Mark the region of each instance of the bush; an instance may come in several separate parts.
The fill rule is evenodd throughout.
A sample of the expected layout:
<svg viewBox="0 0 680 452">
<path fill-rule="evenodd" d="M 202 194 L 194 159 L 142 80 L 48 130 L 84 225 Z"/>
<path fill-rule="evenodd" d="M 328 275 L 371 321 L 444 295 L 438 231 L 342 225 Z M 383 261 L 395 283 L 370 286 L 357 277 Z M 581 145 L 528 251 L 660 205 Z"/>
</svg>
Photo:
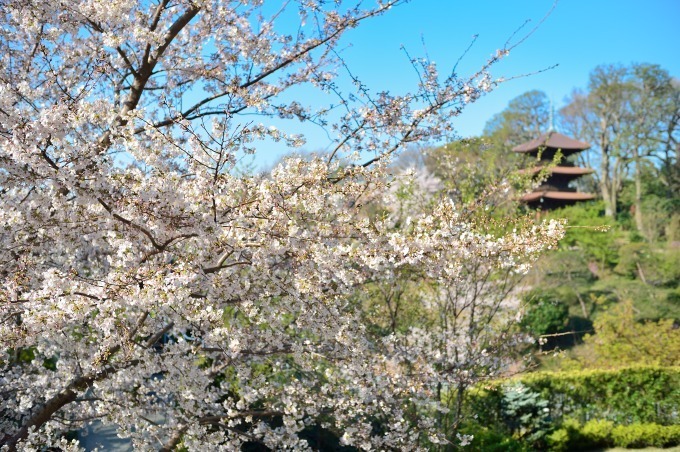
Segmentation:
<svg viewBox="0 0 680 452">
<path fill-rule="evenodd" d="M 559 452 L 565 452 L 569 450 L 569 437 L 570 439 L 569 431 L 565 428 L 561 428 L 556 430 L 547 436 L 546 440 L 549 450 Z"/>
<path fill-rule="evenodd" d="M 566 325 L 569 315 L 568 310 L 568 306 L 556 299 L 555 294 L 550 292 L 542 293 L 536 292 L 532 292 L 525 297 L 526 311 L 520 323 L 520 327 L 525 331 L 533 335 L 538 336 L 555 333 L 559 332 Z"/>
<path fill-rule="evenodd" d="M 680 367 L 639 367 L 613 370 L 598 370 L 559 372 L 540 372 L 524 375 L 513 380 L 521 383 L 529 392 L 538 394 L 546 401 L 552 418 L 559 421 L 566 418 L 573 418 L 583 421 L 587 419 L 607 419 L 617 424 L 624 423 L 654 423 L 662 425 L 677 424 L 680 420 L 677 415 L 680 410 Z M 485 388 L 476 388 L 468 392 L 470 409 L 488 422 L 502 422 L 503 400 L 508 381 L 486 383 Z"/>
<path fill-rule="evenodd" d="M 565 238 L 559 243 L 562 249 L 578 248 L 582 251 L 588 260 L 596 262 L 604 267 L 614 267 L 617 262 L 617 249 L 616 240 L 621 233 L 615 229 L 616 223 L 613 219 L 604 216 L 604 204 L 601 202 L 583 203 L 557 210 L 550 214 L 556 218 L 569 218 L 569 227 L 566 231 Z"/>
<path fill-rule="evenodd" d="M 561 372 L 539 372 L 520 376 L 510 380 L 489 382 L 470 389 L 467 393 L 466 409 L 484 421 L 484 429 L 479 426 L 479 432 L 464 432 L 481 436 L 474 441 L 472 450 L 518 450 L 508 438 L 513 437 L 529 448 L 547 449 L 557 451 L 585 450 L 609 447 L 666 447 L 680 444 L 680 367 L 638 367 L 613 370 L 596 370 Z M 497 443 L 499 448 L 490 448 Z"/>
<path fill-rule="evenodd" d="M 598 419 L 589 421 L 581 428 L 579 434 L 583 442 L 589 447 L 606 447 L 611 444 L 612 432 L 614 428 L 614 423 L 611 421 Z"/>
<path fill-rule="evenodd" d="M 590 446 L 582 436 L 580 423 L 574 419 L 567 419 L 561 424 L 560 428 L 552 432 L 546 439 L 546 443 L 549 451 L 563 452 L 577 449 L 588 449 Z"/>
<path fill-rule="evenodd" d="M 656 424 L 633 424 L 629 425 L 620 425 L 613 428 L 612 435 L 614 445 L 618 447 L 631 448 L 654 447 L 667 447 L 680 445 L 680 425 L 667 426 L 663 426 Z"/>
<path fill-rule="evenodd" d="M 643 322 L 635 321 L 634 307 L 631 302 L 625 301 L 613 307 L 596 319 L 594 323 L 595 334 L 584 336 L 585 347 L 588 353 L 584 354 L 582 359 L 585 365 L 599 367 L 612 367 L 636 365 L 648 365 L 669 366 L 677 363 L 680 356 L 680 330 L 674 327 L 674 319 L 667 319 L 656 322 L 649 321 Z"/>
<path fill-rule="evenodd" d="M 673 305 L 678 306 L 680 306 L 680 289 L 670 290 L 666 295 L 666 302 Z"/>
<path fill-rule="evenodd" d="M 470 424 L 461 429 L 461 434 L 473 435 L 472 442 L 468 445 L 466 449 L 475 451 L 496 452 L 527 452 L 531 450 L 530 448 L 501 429 L 485 427 L 478 424 Z"/>
<path fill-rule="evenodd" d="M 587 450 L 612 447 L 633 448 L 658 447 L 668 447 L 680 445 L 680 425 L 664 426 L 651 423 L 642 424 L 642 423 L 615 426 L 613 422 L 604 420 L 592 420 L 582 425 L 573 420 L 569 420 L 547 437 L 548 448 L 552 451 Z"/>
<path fill-rule="evenodd" d="M 660 286 L 671 286 L 676 285 L 680 279 L 680 251 L 673 249 L 657 249 L 647 243 L 631 243 L 620 248 L 619 253 L 619 261 L 614 271 L 623 276 L 633 279 L 637 278 L 644 281 L 645 283 Z"/>
<path fill-rule="evenodd" d="M 527 441 L 532 444 L 541 442 L 550 429 L 550 419 L 549 414 L 548 401 L 544 399 L 536 392 L 530 390 L 525 386 L 520 383 L 515 383 L 504 388 L 502 401 L 503 417 L 507 426 L 511 429 L 514 437 Z"/>
<path fill-rule="evenodd" d="M 668 223 L 665 228 L 665 237 L 668 242 L 675 242 L 680 241 L 680 214 L 675 214 L 671 216 L 671 217 Z"/>
</svg>

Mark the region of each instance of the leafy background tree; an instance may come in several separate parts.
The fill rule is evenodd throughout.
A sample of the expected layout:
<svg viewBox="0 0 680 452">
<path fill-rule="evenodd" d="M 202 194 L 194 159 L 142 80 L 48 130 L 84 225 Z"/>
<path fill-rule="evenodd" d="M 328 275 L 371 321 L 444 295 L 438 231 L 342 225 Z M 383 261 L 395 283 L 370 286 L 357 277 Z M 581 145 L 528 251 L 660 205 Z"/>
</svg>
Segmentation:
<svg viewBox="0 0 680 452">
<path fill-rule="evenodd" d="M 637 64 L 630 67 L 610 65 L 596 67 L 591 74 L 587 92 L 574 91 L 566 106 L 560 111 L 562 127 L 570 134 L 591 143 L 590 160 L 600 168 L 597 175 L 606 215 L 612 217 L 617 214 L 620 194 L 624 187 L 624 181 L 630 175 L 635 188 L 635 219 L 638 230 L 642 230 L 643 209 L 642 205 L 643 193 L 642 181 L 643 167 L 654 158 L 660 164 L 656 172 L 668 174 L 672 173 L 677 157 L 673 148 L 678 136 L 677 116 L 679 107 L 677 99 L 677 82 L 664 70 L 657 66 Z M 675 195 L 671 191 L 666 191 L 670 198 Z"/>
<path fill-rule="evenodd" d="M 537 90 L 531 90 L 511 100 L 506 109 L 489 119 L 484 129 L 484 135 L 488 137 L 493 141 L 503 146 L 506 150 L 518 145 L 532 140 L 548 130 L 550 126 L 551 110 L 550 100 L 544 92 Z"/>
</svg>

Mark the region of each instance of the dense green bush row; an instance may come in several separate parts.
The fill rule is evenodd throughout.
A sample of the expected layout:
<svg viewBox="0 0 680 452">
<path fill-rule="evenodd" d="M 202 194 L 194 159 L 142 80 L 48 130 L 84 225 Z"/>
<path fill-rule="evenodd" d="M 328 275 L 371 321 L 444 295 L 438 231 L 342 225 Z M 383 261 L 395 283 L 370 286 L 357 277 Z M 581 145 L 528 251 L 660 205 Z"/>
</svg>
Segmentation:
<svg viewBox="0 0 680 452">
<path fill-rule="evenodd" d="M 535 450 L 547 450 L 555 452 L 597 450 L 610 447 L 635 448 L 656 447 L 660 448 L 671 447 L 680 445 L 680 425 L 664 426 L 651 423 L 638 423 L 627 425 L 615 425 L 612 421 L 602 420 L 591 420 L 584 424 L 572 419 L 567 419 L 561 426 L 545 437 L 545 441 L 538 443 L 532 443 L 520 440 L 500 430 L 479 425 L 469 426 L 464 433 L 475 435 L 469 447 L 473 450 L 478 450 L 488 452 L 527 452 Z"/>
<path fill-rule="evenodd" d="M 566 420 L 561 427 L 550 434 L 547 438 L 547 443 L 549 450 L 556 451 L 583 450 L 608 447 L 639 448 L 648 447 L 667 447 L 680 445 L 680 425 L 663 426 L 651 423 L 635 423 L 628 425 L 615 425 L 612 421 L 604 420 L 592 420 L 582 424 L 574 420 Z"/>
<path fill-rule="evenodd" d="M 655 423 L 661 425 L 670 425 L 679 423 L 678 414 L 680 410 L 680 367 L 638 367 L 615 370 L 596 370 L 561 372 L 541 372 L 524 375 L 513 380 L 515 384 L 520 383 L 530 392 L 540 395 L 541 399 L 546 401 L 551 419 L 558 422 L 564 418 L 575 418 L 584 422 L 590 419 L 605 419 L 620 424 L 645 423 Z M 504 395 L 508 387 L 508 381 L 489 383 L 483 388 L 470 391 L 470 406 L 482 418 L 502 422 Z"/>
</svg>

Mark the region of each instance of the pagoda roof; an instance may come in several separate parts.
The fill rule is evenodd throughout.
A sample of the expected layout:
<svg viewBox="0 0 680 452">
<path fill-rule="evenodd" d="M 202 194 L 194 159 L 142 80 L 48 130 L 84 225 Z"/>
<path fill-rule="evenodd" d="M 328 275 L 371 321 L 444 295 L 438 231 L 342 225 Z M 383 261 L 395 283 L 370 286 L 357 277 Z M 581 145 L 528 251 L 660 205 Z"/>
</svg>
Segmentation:
<svg viewBox="0 0 680 452">
<path fill-rule="evenodd" d="M 553 174 L 574 175 L 578 176 L 592 173 L 595 171 L 591 168 L 586 168 L 571 166 L 555 166 L 547 169 L 548 171 Z M 546 167 L 541 166 L 537 166 L 533 168 L 518 170 L 522 174 L 537 174 Z"/>
<path fill-rule="evenodd" d="M 514 152 L 523 153 L 530 153 L 539 151 L 542 148 L 550 148 L 579 151 L 590 148 L 590 144 L 573 139 L 557 132 L 552 131 L 544 134 L 535 139 L 517 146 L 512 149 Z"/>
<path fill-rule="evenodd" d="M 574 201 L 583 201 L 595 199 L 595 195 L 589 193 L 573 192 L 552 191 L 536 191 L 525 195 L 521 197 L 521 201 L 528 202 L 538 201 L 541 198 L 545 198 L 557 200 Z"/>
</svg>

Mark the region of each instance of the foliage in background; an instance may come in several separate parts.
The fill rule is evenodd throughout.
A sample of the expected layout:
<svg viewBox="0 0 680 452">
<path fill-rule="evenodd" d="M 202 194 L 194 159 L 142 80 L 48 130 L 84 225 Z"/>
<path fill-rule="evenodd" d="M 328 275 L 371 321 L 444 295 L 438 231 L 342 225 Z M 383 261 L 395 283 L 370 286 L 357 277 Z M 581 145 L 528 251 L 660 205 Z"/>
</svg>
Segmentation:
<svg viewBox="0 0 680 452">
<path fill-rule="evenodd" d="M 490 209 L 499 209 L 504 214 L 511 217 L 516 215 L 517 202 L 516 197 L 508 196 L 508 192 L 502 193 L 495 193 L 493 189 L 500 183 L 508 184 L 507 189 L 511 189 L 517 192 L 521 192 L 529 187 L 530 181 L 527 177 L 522 177 L 518 171 L 523 165 L 522 156 L 507 152 L 506 148 L 492 138 L 484 136 L 459 140 L 428 151 L 425 164 L 440 180 L 448 195 L 458 202 L 472 204 L 482 199 L 489 204 Z M 493 194 L 494 198 L 488 198 Z"/>
<path fill-rule="evenodd" d="M 591 151 L 585 154 L 587 161 L 598 167 L 597 180 L 607 216 L 613 218 L 619 213 L 621 192 L 627 179 L 632 181 L 634 188 L 633 204 L 635 208 L 633 214 L 638 232 L 643 232 L 643 173 L 645 169 L 655 168 L 665 186 L 666 197 L 675 196 L 673 182 L 677 177 L 677 147 L 680 130 L 680 86 L 667 71 L 656 65 L 646 64 L 634 64 L 630 66 L 614 65 L 600 65 L 591 72 L 587 91 L 575 90 L 566 106 L 560 110 L 561 126 L 571 135 L 591 144 Z"/>
<path fill-rule="evenodd" d="M 520 382 L 515 382 L 507 385 L 503 388 L 501 405 L 503 422 L 510 430 L 514 438 L 530 444 L 541 444 L 544 437 L 550 429 L 551 420 L 550 415 L 549 402 L 538 393 L 525 386 Z"/>
<path fill-rule="evenodd" d="M 468 417 L 461 432 L 477 432 L 479 444 L 488 439 L 507 446 L 509 450 L 577 450 L 600 447 L 620 446 L 625 447 L 666 446 L 679 445 L 680 367 L 634 367 L 625 369 L 532 373 L 476 386 L 468 392 L 467 409 L 476 414 L 475 418 Z M 509 411 L 509 401 L 518 408 Z"/>
<path fill-rule="evenodd" d="M 598 450 L 604 448 L 617 447 L 635 449 L 651 447 L 660 448 L 672 447 L 680 445 L 680 425 L 661 425 L 650 423 L 637 423 L 626 425 L 615 425 L 612 421 L 593 419 L 582 424 L 575 420 L 566 420 L 561 427 L 550 434 L 547 438 L 548 451 L 563 452 L 577 450 Z"/>
<path fill-rule="evenodd" d="M 484 135 L 508 151 L 515 146 L 533 140 L 550 128 L 551 109 L 550 100 L 544 92 L 537 90 L 532 90 L 518 96 L 510 101 L 506 109 L 490 118 L 484 127 Z"/>
<path fill-rule="evenodd" d="M 589 419 L 607 419 L 622 425 L 637 422 L 664 425 L 672 425 L 680 422 L 680 367 L 651 367 L 647 366 L 608 370 L 586 370 L 555 372 L 534 372 L 514 377 L 510 380 L 519 383 L 529 391 L 539 394 L 541 398 L 547 400 L 551 418 L 557 422 L 570 417 L 585 421 Z M 491 421 L 502 419 L 504 397 L 509 382 L 497 381 L 479 386 L 469 394 L 471 410 L 479 413 L 479 418 Z"/>
<path fill-rule="evenodd" d="M 594 334 L 585 336 L 584 345 L 579 355 L 584 366 L 592 368 L 624 367 L 634 365 L 648 365 L 671 366 L 680 364 L 680 328 L 675 327 L 673 319 L 638 322 L 635 318 L 634 307 L 632 301 L 625 301 L 610 308 L 596 319 L 594 323 Z"/>
<path fill-rule="evenodd" d="M 557 118 L 563 132 L 591 143 L 594 148 L 582 155 L 585 166 L 594 166 L 600 171 L 572 185 L 600 193 L 602 199 L 541 214 L 548 217 L 569 219 L 569 226 L 559 249 L 543 257 L 525 281 L 527 289 L 520 328 L 534 336 L 551 335 L 549 349 L 564 347 L 567 351 L 552 357 L 537 355 L 540 366 L 558 369 L 592 368 L 594 373 L 583 371 L 528 375 L 518 378 L 527 391 L 519 399 L 516 392 L 504 393 L 503 384 L 483 386 L 484 397 L 477 397 L 479 388 L 469 391 L 465 409 L 479 416 L 480 423 L 466 419 L 459 431 L 476 433 L 472 444 L 479 450 L 494 450 L 495 446 L 513 450 L 531 447 L 560 449 L 597 446 L 665 446 L 678 443 L 674 429 L 666 424 L 676 423 L 679 403 L 677 368 L 618 369 L 631 365 L 677 365 L 680 361 L 679 339 L 677 323 L 680 319 L 680 249 L 676 243 L 680 238 L 680 190 L 674 189 L 678 174 L 678 83 L 656 65 L 638 64 L 627 67 L 602 65 L 593 71 L 587 92 L 576 92 Z M 431 152 L 428 162 L 446 187 L 462 200 L 471 201 L 482 194 L 492 172 L 512 180 L 512 166 L 524 164 L 509 149 L 548 130 L 549 106 L 546 94 L 533 90 L 511 101 L 507 109 L 488 121 L 484 136 L 457 142 Z M 544 439 L 531 441 L 518 431 L 523 419 L 519 408 L 510 418 L 504 410 L 509 399 L 516 406 L 548 403 L 552 422 Z M 514 185 L 519 192 L 528 188 Z M 597 369 L 615 369 L 598 373 Z"/>
<path fill-rule="evenodd" d="M 587 262 L 592 262 L 603 270 L 616 264 L 618 256 L 617 241 L 621 238 L 621 233 L 615 221 L 603 215 L 605 206 L 600 202 L 590 202 L 586 203 L 580 203 L 548 213 L 548 217 L 557 217 L 568 218 L 569 224 L 564 239 L 560 246 L 561 251 L 577 248 L 585 258 Z"/>
<path fill-rule="evenodd" d="M 568 306 L 557 299 L 554 293 L 545 292 L 540 290 L 535 290 L 524 296 L 524 305 L 525 311 L 520 322 L 520 327 L 535 337 L 559 332 L 566 326 L 568 319 Z"/>
</svg>

